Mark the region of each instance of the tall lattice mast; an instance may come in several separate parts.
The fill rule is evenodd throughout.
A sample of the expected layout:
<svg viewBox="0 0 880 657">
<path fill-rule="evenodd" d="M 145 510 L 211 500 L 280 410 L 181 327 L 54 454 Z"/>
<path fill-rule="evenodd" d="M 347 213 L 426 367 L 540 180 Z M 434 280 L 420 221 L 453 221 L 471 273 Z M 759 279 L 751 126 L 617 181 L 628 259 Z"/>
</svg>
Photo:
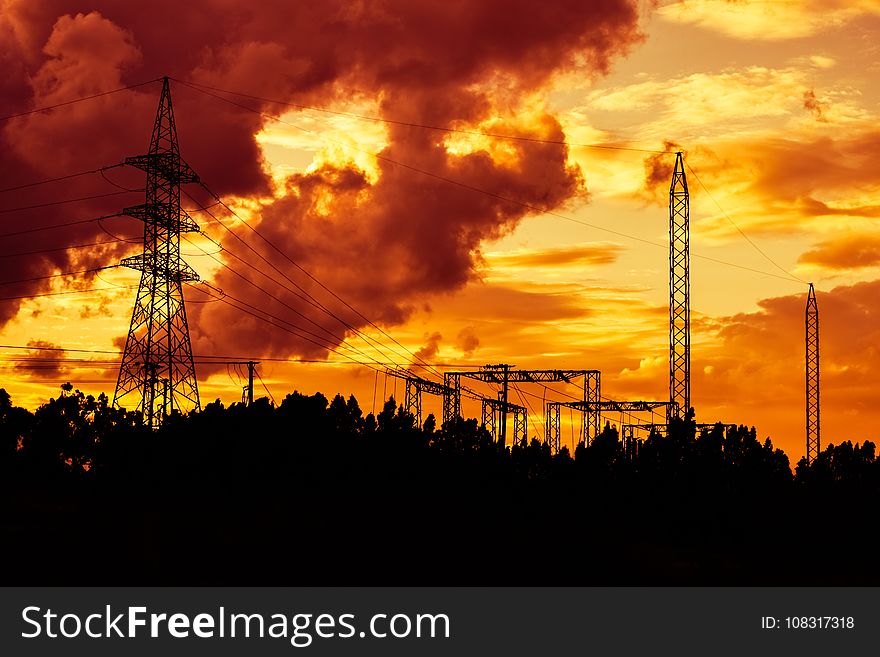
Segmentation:
<svg viewBox="0 0 880 657">
<path fill-rule="evenodd" d="M 806 340 L 806 458 L 809 465 L 818 456 L 820 449 L 820 416 L 819 361 L 819 320 L 818 307 L 812 282 L 809 287 L 805 316 Z"/>
<path fill-rule="evenodd" d="M 200 181 L 198 176 L 180 157 L 168 79 L 163 84 L 148 154 L 126 158 L 125 163 L 146 171 L 146 196 L 144 204 L 123 209 L 124 213 L 144 222 L 144 253 L 123 259 L 120 264 L 141 271 L 141 276 L 114 397 L 114 405 L 141 410 L 146 425 L 155 428 L 175 409 L 185 411 L 199 408 L 199 398 L 182 288 L 183 282 L 200 280 L 198 276 L 180 257 L 180 232 L 198 232 L 198 225 L 180 208 L 180 184 Z"/>
<path fill-rule="evenodd" d="M 690 331 L 689 280 L 689 196 L 682 154 L 678 151 L 670 188 L 669 209 L 669 242 L 670 246 L 669 263 L 670 269 L 669 336 L 670 402 L 677 404 L 678 412 L 684 416 L 690 408 Z"/>
</svg>

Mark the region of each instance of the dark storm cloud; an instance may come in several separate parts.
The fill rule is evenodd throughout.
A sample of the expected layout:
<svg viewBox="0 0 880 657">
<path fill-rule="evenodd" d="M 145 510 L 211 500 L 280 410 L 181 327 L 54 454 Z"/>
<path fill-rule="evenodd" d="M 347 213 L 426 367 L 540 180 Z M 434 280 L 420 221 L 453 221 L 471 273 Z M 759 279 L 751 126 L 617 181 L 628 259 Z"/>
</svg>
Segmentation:
<svg viewBox="0 0 880 657">
<path fill-rule="evenodd" d="M 0 21 L 0 60 L 5 66 L 1 113 L 6 115 L 166 75 L 301 104 L 331 105 L 339 98 L 377 101 L 383 117 L 444 127 L 465 126 L 497 116 L 496 130 L 557 141 L 566 138 L 557 119 L 547 112 L 517 121 L 523 97 L 547 85 L 557 73 L 579 66 L 589 75 L 599 75 L 639 40 L 636 3 L 625 0 L 599 0 L 588 5 L 570 0 L 541 3 L 503 1 L 430 3 L 395 0 L 379 3 L 336 1 L 321 3 L 264 2 L 247 5 L 231 0 L 131 2 L 52 0 L 45 2 L 8 1 Z M 404 320 L 425 295 L 455 291 L 471 279 L 481 243 L 511 231 L 529 211 L 524 205 L 551 209 L 582 192 L 582 173 L 569 163 L 565 145 L 515 141 L 504 160 L 480 149 L 458 155 L 448 152 L 435 132 L 392 124 L 380 162 L 378 179 L 372 182 L 351 164 L 338 163 L 288 179 L 288 195 L 263 209 L 259 228 L 274 244 L 375 320 L 389 325 Z M 2 128 L 2 162 L 13 184 L 114 163 L 146 149 L 159 88 L 154 85 L 8 121 Z M 219 194 L 259 197 L 270 190 L 256 136 L 267 119 L 175 84 L 174 100 L 182 154 Z M 193 308 L 191 328 L 201 351 L 238 347 L 257 338 L 268 351 L 316 355 L 324 350 L 217 303 Z M 122 242 L 99 251 L 59 252 L 22 261 L 0 272 L 7 279 L 109 263 L 137 247 Z M 133 193 L 6 218 L 5 225 L 50 223 L 111 212 L 143 201 Z M 119 190 L 98 176 L 0 197 L 0 207 L 17 207 L 41 198 L 68 198 Z M 340 316 L 330 343 L 366 323 L 304 277 L 297 283 Z M 33 241 L 44 248 L 104 237 L 95 223 L 37 234 Z M 299 321 L 229 273 L 220 275 L 215 284 Z M 332 322 L 298 296 L 276 286 L 275 294 L 318 323 Z M 279 105 L 252 100 L 246 104 L 271 116 L 283 111 Z M 141 229 L 134 220 L 118 219 L 117 232 L 136 236 Z M 143 185 L 137 173 L 114 172 L 120 185 Z M 0 322 L 13 317 L 18 307 L 7 302 L 0 311 Z M 440 179 L 457 180 L 495 195 L 484 195 Z M 289 263 L 271 253 L 272 261 L 290 271 Z M 45 286 L 35 282 L 19 289 L 31 292 Z M 424 176 L 393 161 L 432 173 Z"/>
</svg>

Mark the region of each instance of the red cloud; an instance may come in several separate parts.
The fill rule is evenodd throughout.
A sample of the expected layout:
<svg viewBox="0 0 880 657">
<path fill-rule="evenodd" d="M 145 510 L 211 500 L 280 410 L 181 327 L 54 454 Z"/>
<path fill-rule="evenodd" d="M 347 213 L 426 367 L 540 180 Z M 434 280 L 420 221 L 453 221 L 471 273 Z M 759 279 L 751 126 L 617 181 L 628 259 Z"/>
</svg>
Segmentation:
<svg viewBox="0 0 880 657">
<path fill-rule="evenodd" d="M 669 153 L 683 150 L 676 142 L 665 139 L 663 149 L 667 153 L 656 153 L 645 158 L 644 163 L 645 177 L 642 190 L 650 200 L 657 200 L 664 198 L 664 193 L 668 195 L 675 162 L 675 158 Z"/>
<path fill-rule="evenodd" d="M 432 362 L 437 356 L 439 352 L 439 345 L 442 339 L 442 335 L 438 332 L 426 335 L 426 344 L 414 353 L 413 365 L 417 365 L 421 363 Z"/>
<path fill-rule="evenodd" d="M 818 214 L 841 214 L 825 205 L 818 206 L 811 200 L 818 196 L 841 190 L 851 191 L 860 187 L 876 184 L 876 175 L 873 164 L 880 150 L 880 131 L 873 130 L 856 133 L 851 136 L 838 135 L 833 139 L 824 137 L 810 142 L 798 142 L 779 139 L 765 141 L 743 148 L 743 152 L 749 154 L 747 165 L 753 172 L 755 178 L 749 189 L 774 203 L 799 201 L 804 203 L 802 209 L 804 214 L 810 216 Z"/>
<path fill-rule="evenodd" d="M 339 97 L 378 100 L 384 117 L 451 127 L 498 116 L 516 117 L 519 99 L 577 64 L 598 75 L 639 40 L 636 3 L 631 0 L 596 0 L 587 10 L 576 0 L 552 0 L 537 6 L 525 0 L 437 3 L 392 0 L 379 4 L 332 0 L 319 5 L 278 0 L 248 7 L 232 0 L 122 2 L 95 0 L 84 15 L 77 0 L 50 0 L 38 3 L 11 0 L 0 19 L 0 61 L 6 65 L 0 113 L 8 114 L 165 75 L 303 104 L 331 104 Z M 376 183 L 369 183 L 358 169 L 341 166 L 294 176 L 287 182 L 292 193 L 265 210 L 259 229 L 322 280 L 381 322 L 399 322 L 422 295 L 455 290 L 471 278 L 480 242 L 511 230 L 528 209 L 420 174 L 384 160 Z M 14 184 L 115 162 L 146 149 L 158 88 L 142 88 L 8 121 L 0 134 L 0 157 Z M 382 156 L 537 207 L 556 207 L 581 190 L 580 172 L 568 166 L 565 146 L 521 142 L 510 159 L 499 163 L 483 151 L 452 157 L 438 142 L 438 133 L 394 125 Z M 269 191 L 255 137 L 266 119 L 177 85 L 174 100 L 183 156 L 219 194 L 260 195 Z M 233 348 L 257 340 L 278 353 L 316 354 L 323 350 L 249 318 L 221 303 L 194 308 L 191 326 L 202 350 Z M 112 262 L 132 247 L 113 244 L 100 253 L 64 252 L 19 262 L 0 274 L 5 278 Z M 17 207 L 35 199 L 72 197 L 117 190 L 94 177 L 0 198 L 0 207 Z M 90 202 L 17 218 L 38 223 L 93 216 L 140 202 L 136 194 Z M 560 124 L 551 114 L 525 125 L 511 117 L 497 124 L 498 131 L 564 140 Z M 104 234 L 88 223 L 74 230 L 35 234 L 40 247 L 86 241 Z M 288 310 L 261 297 L 233 275 L 222 274 L 216 284 L 299 322 Z M 355 327 L 364 322 L 303 278 L 297 281 Z M 275 292 L 287 304 L 325 325 L 329 320 L 295 295 L 276 286 Z M 329 196 L 329 214 L 314 212 L 317 193 Z M 279 114 L 282 106 L 251 101 L 262 113 Z M 0 322 L 14 315 L 16 306 L 7 302 L 0 311 Z M 140 186 L 140 177 L 122 177 L 124 185 Z M 127 220 L 129 236 L 141 230 L 133 220 Z M 273 258 L 279 268 L 292 272 L 285 260 Z M 34 291 L 40 284 L 27 284 L 18 291 Z M 334 334 L 352 330 L 337 323 Z"/>
<path fill-rule="evenodd" d="M 880 263 L 880 237 L 873 235 L 866 235 L 852 234 L 844 237 L 821 242 L 812 249 L 801 255 L 798 262 L 804 264 L 818 265 L 830 269 L 838 270 L 855 269 L 875 266 Z"/>
<path fill-rule="evenodd" d="M 479 347 L 480 341 L 473 327 L 465 327 L 458 333 L 456 341 L 456 347 L 461 351 L 464 356 L 471 356 L 475 350 Z"/>
</svg>

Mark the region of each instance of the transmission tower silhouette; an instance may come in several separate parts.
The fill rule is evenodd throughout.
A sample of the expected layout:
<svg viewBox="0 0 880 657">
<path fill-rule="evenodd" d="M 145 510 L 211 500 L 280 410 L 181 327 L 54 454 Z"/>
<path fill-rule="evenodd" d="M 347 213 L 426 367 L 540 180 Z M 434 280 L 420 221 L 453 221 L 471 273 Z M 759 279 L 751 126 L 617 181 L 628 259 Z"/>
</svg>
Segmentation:
<svg viewBox="0 0 880 657">
<path fill-rule="evenodd" d="M 172 411 L 199 409 L 200 405 L 182 287 L 184 282 L 199 281 L 199 276 L 180 257 L 180 232 L 198 232 L 198 226 L 180 206 L 180 184 L 199 182 L 199 177 L 180 156 L 168 78 L 164 77 L 148 154 L 125 158 L 125 163 L 147 172 L 145 204 L 124 208 L 123 213 L 144 222 L 143 253 L 123 259 L 119 264 L 142 272 L 115 392 L 114 405 L 120 408 L 137 399 L 135 409 L 142 412 L 145 425 L 156 429 Z"/>
<path fill-rule="evenodd" d="M 818 455 L 820 450 L 819 359 L 819 313 L 813 283 L 809 287 L 805 316 L 806 338 L 806 459 L 808 464 L 812 463 Z"/>
<path fill-rule="evenodd" d="M 670 402 L 677 405 L 678 413 L 685 416 L 690 408 L 690 337 L 689 274 L 689 196 L 682 153 L 677 152 L 670 189 L 669 208 L 669 241 L 670 247 L 669 264 L 670 268 L 669 335 Z"/>
</svg>

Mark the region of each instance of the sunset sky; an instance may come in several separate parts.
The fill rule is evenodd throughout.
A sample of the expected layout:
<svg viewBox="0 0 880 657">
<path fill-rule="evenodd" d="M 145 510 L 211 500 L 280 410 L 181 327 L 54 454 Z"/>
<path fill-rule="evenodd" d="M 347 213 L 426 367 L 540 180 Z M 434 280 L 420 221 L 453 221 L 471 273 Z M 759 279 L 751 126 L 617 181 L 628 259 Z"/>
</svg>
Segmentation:
<svg viewBox="0 0 880 657">
<path fill-rule="evenodd" d="M 331 363 L 264 362 L 258 370 L 277 401 L 290 391 L 356 394 L 366 412 L 404 385 L 352 360 L 410 364 L 412 352 L 431 363 L 460 367 L 505 362 L 518 367 L 600 369 L 603 396 L 614 399 L 668 398 L 668 186 L 675 150 L 685 151 L 691 200 L 692 401 L 699 421 L 753 424 L 796 462 L 804 453 L 804 311 L 808 282 L 815 283 L 820 311 L 822 443 L 878 438 L 880 341 L 880 167 L 880 0 L 659 1 L 593 0 L 411 2 L 242 3 L 232 0 L 113 2 L 0 0 L 0 116 L 0 140 L 0 190 L 99 168 L 146 151 L 160 89 L 158 82 L 37 113 L 32 110 L 170 75 L 182 155 L 238 217 L 193 185 L 182 200 L 205 232 L 181 244 L 187 260 L 209 284 L 261 311 L 322 336 L 322 347 L 187 287 L 190 333 L 197 356 L 323 360 Z M 139 273 L 121 268 L 76 276 L 43 277 L 113 264 L 138 251 L 142 225 L 126 217 L 12 235 L 8 233 L 103 216 L 143 201 L 143 172 L 122 167 L 0 193 L 0 342 L 32 349 L 2 349 L 2 383 L 17 404 L 35 408 L 68 380 L 87 393 L 114 392 L 117 354 L 125 340 Z M 242 379 L 234 366 L 198 367 L 202 402 L 240 400 Z M 531 407 L 529 435 L 544 438 L 543 401 L 557 393 L 525 385 L 510 400 Z M 297 285 L 373 343 L 306 303 Z M 10 361 L 27 355 L 68 359 L 59 363 Z M 439 413 L 439 401 L 426 397 L 426 410 Z M 241 223 L 244 218 L 278 251 Z"/>
</svg>

